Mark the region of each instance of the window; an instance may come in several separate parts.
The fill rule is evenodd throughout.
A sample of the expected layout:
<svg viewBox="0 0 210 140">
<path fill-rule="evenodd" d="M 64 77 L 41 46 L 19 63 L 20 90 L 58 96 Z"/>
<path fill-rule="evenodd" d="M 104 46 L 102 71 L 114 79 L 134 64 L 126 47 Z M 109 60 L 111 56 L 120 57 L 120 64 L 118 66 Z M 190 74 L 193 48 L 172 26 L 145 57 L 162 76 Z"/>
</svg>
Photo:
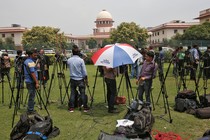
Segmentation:
<svg viewBox="0 0 210 140">
<path fill-rule="evenodd" d="M 11 37 L 14 37 L 14 34 L 11 34 Z"/>
<path fill-rule="evenodd" d="M 183 30 L 183 32 L 184 34 L 186 30 Z"/>
<path fill-rule="evenodd" d="M 5 38 L 5 34 L 2 34 L 2 38 Z"/>
<path fill-rule="evenodd" d="M 162 34 L 164 34 L 164 30 L 163 29 Z"/>
<path fill-rule="evenodd" d="M 157 32 L 158 37 L 159 36 L 159 32 Z"/>
<path fill-rule="evenodd" d="M 177 32 L 176 28 L 174 31 L 174 34 L 178 33 Z"/>
</svg>

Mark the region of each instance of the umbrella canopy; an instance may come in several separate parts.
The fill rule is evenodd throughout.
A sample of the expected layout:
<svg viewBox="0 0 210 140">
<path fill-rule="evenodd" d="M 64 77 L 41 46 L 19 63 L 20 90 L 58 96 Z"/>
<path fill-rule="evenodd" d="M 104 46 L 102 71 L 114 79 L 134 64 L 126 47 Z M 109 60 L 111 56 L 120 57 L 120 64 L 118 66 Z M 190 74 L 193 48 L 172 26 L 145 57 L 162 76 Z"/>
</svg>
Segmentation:
<svg viewBox="0 0 210 140">
<path fill-rule="evenodd" d="M 115 44 L 107 45 L 104 47 L 100 49 L 96 52 L 95 52 L 91 58 L 94 64 L 94 65 L 103 66 L 111 67 L 112 68 L 117 67 L 123 65 L 136 63 L 134 62 L 139 58 L 143 56 L 134 48 L 131 45 L 127 44 L 117 43 Z"/>
</svg>

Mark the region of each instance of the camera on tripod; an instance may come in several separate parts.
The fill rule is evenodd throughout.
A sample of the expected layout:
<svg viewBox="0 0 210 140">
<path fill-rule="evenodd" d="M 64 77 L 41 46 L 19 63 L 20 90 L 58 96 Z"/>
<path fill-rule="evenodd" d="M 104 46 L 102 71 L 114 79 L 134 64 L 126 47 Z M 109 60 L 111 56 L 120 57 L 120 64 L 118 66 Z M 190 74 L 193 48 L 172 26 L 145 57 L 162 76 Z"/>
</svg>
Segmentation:
<svg viewBox="0 0 210 140">
<path fill-rule="evenodd" d="M 2 74 L 6 74 L 9 73 L 10 68 L 11 66 L 10 59 L 8 55 L 9 54 L 3 53 L 0 59 L 1 59 L 1 65 L 0 63 L 1 67 L 1 72 Z"/>
</svg>

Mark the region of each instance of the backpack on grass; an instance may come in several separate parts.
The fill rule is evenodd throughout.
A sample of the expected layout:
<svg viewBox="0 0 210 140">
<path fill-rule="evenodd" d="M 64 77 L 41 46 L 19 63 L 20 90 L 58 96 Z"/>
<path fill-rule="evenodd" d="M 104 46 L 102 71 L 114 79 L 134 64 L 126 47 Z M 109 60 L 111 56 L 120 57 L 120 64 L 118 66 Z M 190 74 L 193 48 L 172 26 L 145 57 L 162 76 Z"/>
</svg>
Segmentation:
<svg viewBox="0 0 210 140">
<path fill-rule="evenodd" d="M 28 140 L 40 140 L 47 139 L 55 137 L 60 134 L 60 132 L 59 128 L 55 127 L 53 127 L 53 123 L 52 119 L 48 116 L 43 117 L 38 114 L 35 114 L 29 117 L 26 113 L 20 116 L 20 120 L 18 122 L 12 130 L 12 131 L 10 134 L 10 139 L 13 140 L 23 140 L 21 139 Z"/>
</svg>

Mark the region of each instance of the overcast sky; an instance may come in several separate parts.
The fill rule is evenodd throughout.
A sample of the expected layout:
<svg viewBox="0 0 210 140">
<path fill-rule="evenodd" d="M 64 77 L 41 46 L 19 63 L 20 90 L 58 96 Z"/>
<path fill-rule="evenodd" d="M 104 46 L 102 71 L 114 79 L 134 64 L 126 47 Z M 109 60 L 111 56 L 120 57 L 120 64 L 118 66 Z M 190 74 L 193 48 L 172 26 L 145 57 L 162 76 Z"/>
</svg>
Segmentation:
<svg viewBox="0 0 210 140">
<path fill-rule="evenodd" d="M 172 20 L 183 20 L 187 22 L 196 21 L 192 19 L 199 16 L 199 11 L 210 8 L 210 0 L 0 0 L 0 27 L 7 27 L 12 25 L 10 24 L 19 24 L 22 26 L 30 28 L 34 26 L 48 26 L 60 28 L 62 32 L 64 32 L 67 34 L 79 35 L 83 35 L 92 34 L 93 30 L 92 30 L 95 26 L 94 22 L 99 12 L 105 9 L 112 15 L 114 22 L 114 26 L 116 27 L 122 22 L 134 22 L 142 27 L 150 27 L 159 25 L 163 23 L 168 22 Z"/>
</svg>

